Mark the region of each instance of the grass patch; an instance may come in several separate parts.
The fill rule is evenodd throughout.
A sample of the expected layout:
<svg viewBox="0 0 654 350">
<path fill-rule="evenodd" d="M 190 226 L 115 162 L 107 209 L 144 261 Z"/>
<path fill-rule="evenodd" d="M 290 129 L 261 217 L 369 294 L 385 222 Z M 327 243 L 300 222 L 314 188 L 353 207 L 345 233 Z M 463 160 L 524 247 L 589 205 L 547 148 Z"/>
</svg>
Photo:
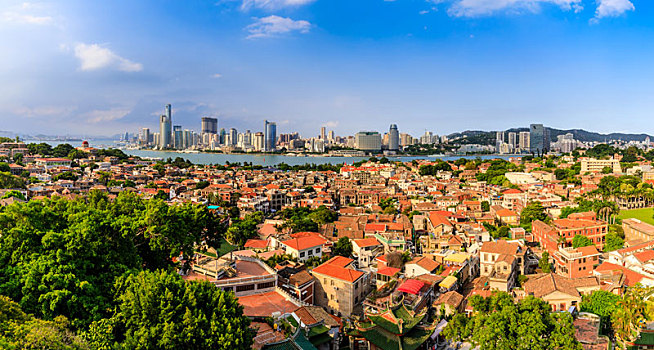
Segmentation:
<svg viewBox="0 0 654 350">
<path fill-rule="evenodd" d="M 654 212 L 654 208 L 641 208 L 643 209 L 621 210 L 617 218 L 621 219 L 634 218 L 650 224 L 654 225 L 654 217 L 653 219 Z"/>
</svg>

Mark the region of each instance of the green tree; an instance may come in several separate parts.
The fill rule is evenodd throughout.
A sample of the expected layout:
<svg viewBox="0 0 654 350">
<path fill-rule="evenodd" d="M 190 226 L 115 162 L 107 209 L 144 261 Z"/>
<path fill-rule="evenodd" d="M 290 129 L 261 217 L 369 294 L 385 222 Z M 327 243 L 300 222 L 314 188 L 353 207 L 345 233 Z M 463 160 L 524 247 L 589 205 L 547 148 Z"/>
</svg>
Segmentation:
<svg viewBox="0 0 654 350">
<path fill-rule="evenodd" d="M 11 170 L 11 169 L 8 163 L 6 162 L 0 162 L 0 172 L 10 172 Z"/>
<path fill-rule="evenodd" d="M 1 200 L 2 199 L 4 199 L 12 197 L 25 201 L 26 199 L 24 195 L 20 191 L 14 190 L 12 190 L 7 192 L 2 196 Z"/>
<path fill-rule="evenodd" d="M 582 235 L 577 234 L 573 237 L 572 242 L 572 246 L 575 248 L 584 247 L 593 245 L 592 241 L 587 237 Z"/>
<path fill-rule="evenodd" d="M 22 189 L 26 188 L 25 182 L 21 177 L 15 176 L 8 172 L 0 172 L 0 188 L 5 189 Z"/>
<path fill-rule="evenodd" d="M 59 197 L 42 201 L 38 200 L 8 205 L 0 213 L 0 293 L 17 301 L 25 311 L 38 317 L 50 320 L 62 315 L 70 319 L 74 329 L 86 327 L 93 321 L 106 316 L 113 305 L 111 291 L 115 279 L 129 271 L 143 269 L 170 268 L 176 265 L 172 258 L 181 256 L 187 262 L 197 243 L 204 242 L 215 248 L 223 232 L 213 213 L 204 206 L 188 204 L 172 206 L 157 200 L 144 200 L 134 193 L 122 192 L 111 202 L 105 193 L 92 191 L 87 198 L 69 200 Z"/>
<path fill-rule="evenodd" d="M 348 237 L 341 237 L 336 243 L 333 248 L 332 251 L 333 255 L 337 255 L 346 257 L 350 257 L 352 253 L 352 244 L 350 241 Z"/>
<path fill-rule="evenodd" d="M 251 349 L 254 335 L 249 327 L 250 323 L 249 319 L 243 315 L 243 310 L 232 293 L 224 292 L 208 282 L 185 282 L 177 273 L 161 271 L 150 272 L 145 271 L 117 279 L 116 286 L 117 309 L 112 319 L 115 339 L 125 348 L 137 350 L 156 349 Z"/>
<path fill-rule="evenodd" d="M 529 224 L 534 221 L 537 220 L 548 222 L 550 217 L 546 213 L 544 208 L 540 202 L 530 202 L 522 211 L 520 217 L 520 223 L 524 225 Z"/>
<path fill-rule="evenodd" d="M 207 181 L 198 181 L 200 182 L 196 183 L 195 189 L 203 189 L 209 186 L 211 184 Z"/>
<path fill-rule="evenodd" d="M 549 261 L 549 253 L 546 251 L 544 251 L 538 264 L 539 268 L 541 269 L 543 273 L 550 273 L 551 271 L 551 265 Z"/>
<path fill-rule="evenodd" d="M 624 239 L 620 237 L 617 233 L 613 232 L 609 232 L 605 237 L 604 251 L 607 252 L 613 251 L 624 248 Z"/>
<path fill-rule="evenodd" d="M 490 203 L 487 201 L 482 201 L 481 204 L 481 208 L 483 212 L 487 212 L 490 211 Z"/>
<path fill-rule="evenodd" d="M 56 157 L 67 157 L 74 149 L 70 144 L 64 143 L 65 144 L 60 144 L 56 146 L 52 149 L 52 155 Z"/>
<path fill-rule="evenodd" d="M 618 301 L 620 301 L 620 297 L 610 292 L 599 290 L 591 293 L 591 294 L 582 296 L 582 301 L 580 305 L 580 310 L 583 312 L 588 312 L 596 314 L 601 317 L 603 327 L 606 329 L 610 328 L 611 324 L 611 318 L 617 307 Z"/>
<path fill-rule="evenodd" d="M 574 328 L 571 315 L 565 313 L 561 314 L 552 313 L 549 304 L 543 300 L 528 296 L 516 304 L 511 296 L 504 292 L 499 292 L 485 299 L 475 298 L 471 303 L 474 309 L 474 314 L 466 321 L 460 316 L 453 316 L 453 322 L 449 322 L 443 332 L 444 337 L 452 341 L 468 341 L 482 350 L 510 350 L 514 349 L 525 350 L 546 350 L 550 349 L 571 350 L 581 350 L 582 346 L 575 338 Z"/>
<path fill-rule="evenodd" d="M 78 178 L 77 174 L 71 171 L 67 171 L 56 175 L 52 179 L 56 181 L 61 180 L 67 180 L 76 181 Z"/>
<path fill-rule="evenodd" d="M 57 317 L 52 321 L 46 321 L 35 318 L 23 312 L 19 305 L 8 298 L 0 295 L 0 347 L 8 349 L 43 349 L 64 350 L 91 349 L 86 342 L 72 333 L 68 328 L 68 321 L 62 316 Z"/>
</svg>

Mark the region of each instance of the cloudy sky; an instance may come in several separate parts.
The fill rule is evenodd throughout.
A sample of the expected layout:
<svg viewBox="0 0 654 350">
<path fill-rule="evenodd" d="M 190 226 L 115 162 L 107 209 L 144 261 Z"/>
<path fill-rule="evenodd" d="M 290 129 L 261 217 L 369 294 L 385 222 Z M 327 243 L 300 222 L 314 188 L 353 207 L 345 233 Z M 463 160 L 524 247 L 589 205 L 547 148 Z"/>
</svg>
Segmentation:
<svg viewBox="0 0 654 350">
<path fill-rule="evenodd" d="M 219 127 L 261 130 L 264 118 L 278 122 L 278 133 L 298 131 L 305 136 L 317 135 L 322 124 L 344 136 L 363 129 L 385 131 L 390 123 L 397 123 L 401 132 L 420 134 L 427 129 L 442 134 L 469 129 L 497 130 L 540 122 L 556 128 L 583 128 L 600 132 L 621 131 L 654 133 L 654 2 L 650 0 L 150 0 L 117 0 L 105 1 L 67 0 L 28 2 L 3 0 L 0 5 L 0 129 L 26 133 L 106 135 L 136 131 L 141 127 L 155 128 L 165 102 L 173 105 L 173 122 L 197 130 L 201 116 L 218 116 Z"/>
</svg>

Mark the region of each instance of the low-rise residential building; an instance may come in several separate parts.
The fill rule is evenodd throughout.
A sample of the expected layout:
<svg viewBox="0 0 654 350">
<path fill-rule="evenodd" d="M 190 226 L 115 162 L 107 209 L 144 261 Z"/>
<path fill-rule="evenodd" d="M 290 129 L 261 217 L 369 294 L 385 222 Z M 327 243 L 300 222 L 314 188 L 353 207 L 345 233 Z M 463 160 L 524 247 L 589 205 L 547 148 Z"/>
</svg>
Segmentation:
<svg viewBox="0 0 654 350">
<path fill-rule="evenodd" d="M 555 269 L 557 274 L 570 278 L 582 277 L 592 275 L 594 268 L 600 264 L 600 258 L 601 254 L 594 245 L 576 248 L 568 247 L 560 247 L 558 251 L 552 256 L 555 264 Z"/>
<path fill-rule="evenodd" d="M 288 254 L 296 258 L 301 262 L 305 261 L 312 257 L 322 258 L 323 246 L 327 241 L 316 234 L 305 235 L 295 234 L 298 236 L 293 238 L 280 242 L 282 249 Z"/>
<path fill-rule="evenodd" d="M 321 306 L 333 314 L 348 316 L 351 315 L 355 307 L 361 303 L 369 290 L 370 279 L 368 273 L 353 268 L 352 264 L 354 260 L 348 258 L 337 256 L 317 267 L 312 270 L 312 274 L 316 279 L 316 291 L 315 296 L 316 304 Z"/>
</svg>

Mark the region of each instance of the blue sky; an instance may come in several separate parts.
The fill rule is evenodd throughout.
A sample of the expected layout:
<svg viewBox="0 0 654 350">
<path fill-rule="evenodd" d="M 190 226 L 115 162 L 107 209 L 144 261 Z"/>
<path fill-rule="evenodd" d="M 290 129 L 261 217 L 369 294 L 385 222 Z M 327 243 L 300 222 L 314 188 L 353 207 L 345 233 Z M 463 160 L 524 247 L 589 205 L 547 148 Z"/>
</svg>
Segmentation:
<svg viewBox="0 0 654 350">
<path fill-rule="evenodd" d="M 149 127 L 155 129 L 165 103 L 173 103 L 173 123 L 198 130 L 200 116 L 218 116 L 219 127 L 261 130 L 264 118 L 278 122 L 278 133 L 298 131 L 304 136 L 317 135 L 322 124 L 344 136 L 363 129 L 385 131 L 392 122 L 398 124 L 400 131 L 418 135 L 427 130 L 442 134 L 469 129 L 499 130 L 539 122 L 555 128 L 580 128 L 602 132 L 654 132 L 652 113 L 654 106 L 654 3 L 644 0 L 198 0 L 120 0 L 104 1 L 68 0 L 33 2 L 4 0 L 0 6 L 0 129 L 30 133 L 108 135 Z"/>
</svg>

